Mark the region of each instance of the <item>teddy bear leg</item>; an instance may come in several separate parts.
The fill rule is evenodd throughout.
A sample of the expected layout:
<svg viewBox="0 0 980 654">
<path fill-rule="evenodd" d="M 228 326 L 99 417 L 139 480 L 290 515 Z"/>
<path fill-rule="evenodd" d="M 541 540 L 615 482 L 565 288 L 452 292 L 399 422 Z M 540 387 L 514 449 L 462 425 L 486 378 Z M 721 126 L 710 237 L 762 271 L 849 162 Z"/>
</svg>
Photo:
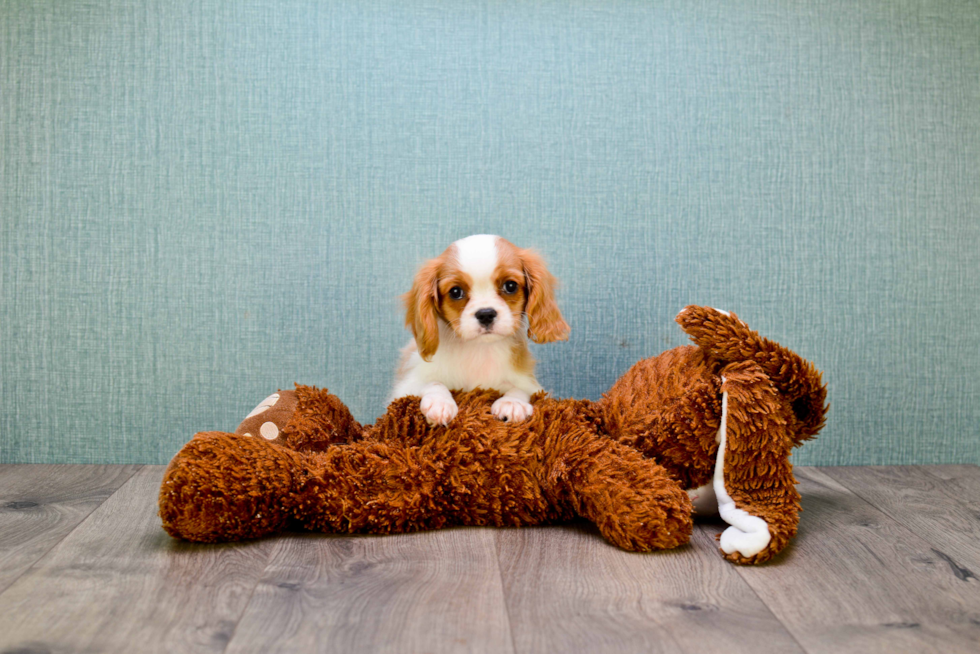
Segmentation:
<svg viewBox="0 0 980 654">
<path fill-rule="evenodd" d="M 334 444 L 351 442 L 360 438 L 362 427 L 353 417 L 348 409 L 337 397 L 326 390 L 297 384 L 295 390 L 278 391 L 265 399 L 247 416 L 234 432 L 239 435 L 262 438 L 273 443 L 298 451 L 321 451 Z"/>
<path fill-rule="evenodd" d="M 688 496 L 664 468 L 629 447 L 603 439 L 584 447 L 574 447 L 557 457 L 548 478 L 553 484 L 551 491 L 568 500 L 577 514 L 594 522 L 607 540 L 624 549 L 634 551 L 647 551 L 672 548 L 688 542 L 693 528 L 691 503 Z"/>
<path fill-rule="evenodd" d="M 787 432 L 788 408 L 760 366 L 751 361 L 728 365 L 722 372 L 722 414 L 713 484 L 720 516 L 730 525 L 722 534 L 720 545 L 724 558 L 743 564 L 764 562 L 782 550 L 797 531 L 800 496 L 795 487 L 796 483 L 789 458 L 793 444 Z"/>
</svg>

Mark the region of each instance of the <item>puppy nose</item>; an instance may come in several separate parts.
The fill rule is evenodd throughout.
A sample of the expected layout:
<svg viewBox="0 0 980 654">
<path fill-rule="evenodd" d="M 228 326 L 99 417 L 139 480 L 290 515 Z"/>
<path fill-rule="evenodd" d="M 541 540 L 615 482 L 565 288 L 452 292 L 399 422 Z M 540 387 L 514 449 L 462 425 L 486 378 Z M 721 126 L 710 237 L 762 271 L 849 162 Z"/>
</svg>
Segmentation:
<svg viewBox="0 0 980 654">
<path fill-rule="evenodd" d="M 476 311 L 474 315 L 480 324 L 485 327 L 489 327 L 493 322 L 497 314 L 496 310 L 492 308 L 483 308 Z"/>
</svg>

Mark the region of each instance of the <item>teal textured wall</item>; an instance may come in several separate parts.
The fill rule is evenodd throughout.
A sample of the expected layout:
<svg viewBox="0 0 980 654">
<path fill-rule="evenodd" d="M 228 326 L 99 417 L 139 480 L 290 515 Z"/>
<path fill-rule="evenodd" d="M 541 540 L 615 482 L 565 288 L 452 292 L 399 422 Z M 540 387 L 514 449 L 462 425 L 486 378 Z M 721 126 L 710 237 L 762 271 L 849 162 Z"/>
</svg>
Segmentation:
<svg viewBox="0 0 980 654">
<path fill-rule="evenodd" d="M 688 302 L 732 309 L 755 328 L 813 360 L 827 375 L 832 405 L 829 427 L 795 456 L 799 464 L 980 462 L 980 3 L 830 0 L 694 2 L 580 1 L 202 2 L 60 1 L 0 4 L 0 462 L 165 462 L 196 430 L 229 429 L 267 393 L 296 381 L 328 386 L 367 421 L 380 414 L 399 347 L 407 340 L 397 302 L 418 264 L 460 236 L 487 231 L 542 250 L 563 282 L 560 299 L 574 332 L 569 343 L 537 347 L 543 384 L 558 395 L 598 397 L 632 362 L 686 341 L 671 319 Z"/>
</svg>

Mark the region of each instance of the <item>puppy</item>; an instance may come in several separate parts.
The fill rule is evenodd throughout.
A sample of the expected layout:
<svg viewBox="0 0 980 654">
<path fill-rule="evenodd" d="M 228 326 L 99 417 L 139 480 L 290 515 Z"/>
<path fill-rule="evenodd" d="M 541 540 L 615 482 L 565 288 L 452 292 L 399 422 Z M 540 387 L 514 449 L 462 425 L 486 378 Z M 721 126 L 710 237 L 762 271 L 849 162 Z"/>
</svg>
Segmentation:
<svg viewBox="0 0 980 654">
<path fill-rule="evenodd" d="M 527 419 L 534 412 L 529 402 L 531 395 L 541 389 L 534 375 L 534 362 L 527 345 L 528 336 L 538 344 L 567 339 L 570 329 L 559 311 L 554 295 L 556 281 L 540 256 L 494 235 L 474 235 L 452 243 L 440 256 L 424 264 L 416 276 L 411 290 L 403 296 L 407 323 L 415 338 L 404 348 L 390 400 L 410 395 L 421 396 L 420 409 L 431 424 L 446 425 L 456 416 L 458 409 L 449 389 L 467 391 L 478 387 L 499 390 L 503 394 L 490 409 L 499 420 L 518 422 Z"/>
</svg>

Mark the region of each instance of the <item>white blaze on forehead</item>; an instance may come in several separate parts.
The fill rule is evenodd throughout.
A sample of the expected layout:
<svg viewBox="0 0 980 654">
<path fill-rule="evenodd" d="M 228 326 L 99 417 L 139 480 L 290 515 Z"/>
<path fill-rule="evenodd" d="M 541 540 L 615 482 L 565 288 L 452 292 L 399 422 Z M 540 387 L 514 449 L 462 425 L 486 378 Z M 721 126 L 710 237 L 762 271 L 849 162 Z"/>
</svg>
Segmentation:
<svg viewBox="0 0 980 654">
<path fill-rule="evenodd" d="M 471 277 L 474 288 L 471 293 L 477 288 L 489 284 L 491 289 L 493 288 L 493 278 L 498 262 L 496 245 L 498 237 L 493 235 L 474 235 L 455 242 L 457 260 L 461 270 Z"/>
<path fill-rule="evenodd" d="M 500 337 L 510 336 L 519 324 L 505 300 L 499 294 L 495 279 L 499 262 L 497 245 L 499 237 L 492 235 L 476 235 L 459 240 L 453 244 L 455 262 L 459 269 L 469 277 L 471 283 L 466 305 L 454 330 L 465 340 L 490 334 Z M 489 332 L 486 326 L 476 318 L 476 313 L 482 309 L 493 309 L 496 313 Z"/>
</svg>

